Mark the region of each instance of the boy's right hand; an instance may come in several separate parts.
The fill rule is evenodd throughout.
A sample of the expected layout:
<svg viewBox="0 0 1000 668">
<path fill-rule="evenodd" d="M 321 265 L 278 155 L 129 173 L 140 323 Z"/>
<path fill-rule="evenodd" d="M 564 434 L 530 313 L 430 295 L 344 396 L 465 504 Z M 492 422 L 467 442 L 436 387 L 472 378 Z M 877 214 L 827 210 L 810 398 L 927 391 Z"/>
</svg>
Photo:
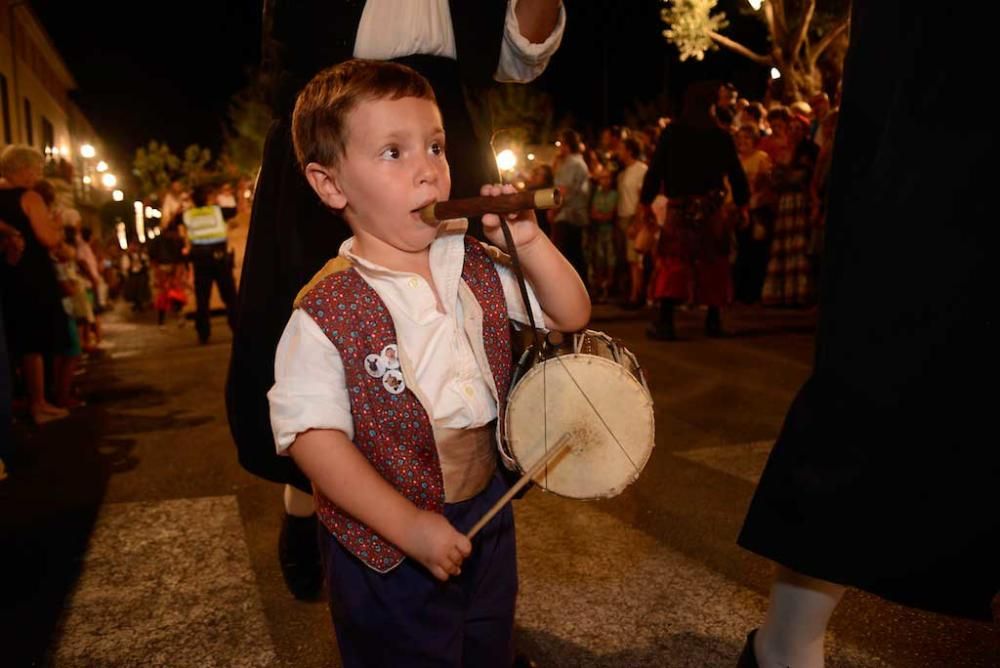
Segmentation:
<svg viewBox="0 0 1000 668">
<path fill-rule="evenodd" d="M 459 575 L 461 571 L 461 564 L 471 552 L 471 543 L 465 535 L 457 531 L 443 515 L 434 512 L 420 510 L 417 514 L 410 528 L 407 553 L 422 564 L 439 580 L 446 581 L 449 577 Z"/>
</svg>

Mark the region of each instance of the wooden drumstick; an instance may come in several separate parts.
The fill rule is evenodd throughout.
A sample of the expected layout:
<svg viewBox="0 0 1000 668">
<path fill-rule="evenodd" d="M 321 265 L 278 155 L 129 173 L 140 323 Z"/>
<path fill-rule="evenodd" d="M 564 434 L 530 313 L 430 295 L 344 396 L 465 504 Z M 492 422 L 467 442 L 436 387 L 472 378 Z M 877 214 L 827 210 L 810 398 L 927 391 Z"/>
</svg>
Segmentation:
<svg viewBox="0 0 1000 668">
<path fill-rule="evenodd" d="M 495 196 L 484 196 L 431 203 L 420 210 L 420 216 L 427 224 L 434 224 L 439 221 L 474 216 L 481 216 L 487 213 L 502 214 L 531 209 L 548 209 L 558 207 L 561 203 L 561 193 L 556 189 L 531 190 Z"/>
<path fill-rule="evenodd" d="M 467 538 L 471 540 L 500 510 L 552 460 L 569 446 L 571 441 L 571 433 L 565 433 L 556 443 L 553 448 L 543 455 L 543 457 L 508 490 L 466 534 Z"/>
</svg>

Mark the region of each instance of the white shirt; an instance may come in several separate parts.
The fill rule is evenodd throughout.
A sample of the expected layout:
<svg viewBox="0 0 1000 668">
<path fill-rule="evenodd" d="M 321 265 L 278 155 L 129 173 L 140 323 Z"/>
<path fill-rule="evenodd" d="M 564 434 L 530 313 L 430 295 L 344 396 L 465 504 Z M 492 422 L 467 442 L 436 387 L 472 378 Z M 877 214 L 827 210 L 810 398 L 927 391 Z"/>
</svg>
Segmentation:
<svg viewBox="0 0 1000 668">
<path fill-rule="evenodd" d="M 424 54 L 456 59 L 456 45 L 448 0 L 367 0 L 356 34 L 354 57 L 359 58 L 386 60 L 416 54 Z M 540 76 L 560 44 L 565 25 L 565 9 L 561 6 L 556 27 L 542 44 L 533 44 L 522 36 L 515 12 L 517 0 L 509 0 L 508 4 L 503 37 L 495 79 L 502 82 L 529 82 Z"/>
<path fill-rule="evenodd" d="M 635 215 L 640 196 L 642 184 L 649 166 L 638 160 L 622 170 L 618 177 L 618 190 L 619 196 L 617 213 L 618 217 L 629 217 Z"/>
<path fill-rule="evenodd" d="M 374 289 L 387 307 L 395 325 L 398 349 L 409 359 L 415 378 L 403 377 L 407 384 L 415 381 L 433 423 L 450 428 L 469 428 L 485 425 L 497 417 L 497 403 L 492 386 L 476 359 L 486 360 L 482 340 L 470 341 L 466 333 L 459 292 L 464 255 L 465 221 L 445 224 L 430 248 L 430 264 L 435 286 L 446 312 L 439 312 L 432 287 L 417 274 L 391 270 L 352 254 L 353 237 L 342 244 L 339 255 L 349 258 L 363 279 Z M 271 423 L 277 452 L 283 455 L 298 435 L 310 429 L 339 429 L 353 440 L 354 432 L 343 363 L 335 346 L 306 311 L 295 309 L 276 348 L 274 385 L 268 393 Z M 515 276 L 505 265 L 496 264 L 510 318 L 520 324 L 528 321 Z M 536 323 L 542 326 L 544 316 L 529 284 L 529 298 Z"/>
</svg>

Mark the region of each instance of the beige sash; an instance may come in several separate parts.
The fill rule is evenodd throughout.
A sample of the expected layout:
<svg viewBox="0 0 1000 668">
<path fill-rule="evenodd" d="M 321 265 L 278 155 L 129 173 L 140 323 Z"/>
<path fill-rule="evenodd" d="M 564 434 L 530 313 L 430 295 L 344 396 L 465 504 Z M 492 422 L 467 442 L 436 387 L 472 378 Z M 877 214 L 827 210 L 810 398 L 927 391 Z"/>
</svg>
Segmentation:
<svg viewBox="0 0 1000 668">
<path fill-rule="evenodd" d="M 446 503 L 455 503 L 472 498 L 488 486 L 496 467 L 496 459 L 494 443 L 494 432 L 495 422 L 481 427 L 470 429 L 454 429 L 434 426 L 434 435 L 443 477 Z"/>
</svg>

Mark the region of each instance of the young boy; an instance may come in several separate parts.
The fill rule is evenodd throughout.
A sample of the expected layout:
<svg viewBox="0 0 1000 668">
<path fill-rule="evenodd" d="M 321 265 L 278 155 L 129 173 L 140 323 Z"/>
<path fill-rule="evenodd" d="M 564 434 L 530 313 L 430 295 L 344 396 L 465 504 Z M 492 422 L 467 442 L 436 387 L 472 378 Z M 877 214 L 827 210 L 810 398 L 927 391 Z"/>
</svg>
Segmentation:
<svg viewBox="0 0 1000 668">
<path fill-rule="evenodd" d="M 326 529 L 323 541 L 331 612 L 344 665 L 445 665 L 510 666 L 516 581 L 513 517 L 508 506 L 471 542 L 463 535 L 505 491 L 497 471 L 492 425 L 506 399 L 512 369 L 508 319 L 528 321 L 512 274 L 465 233 L 464 219 L 428 226 L 418 213 L 429 202 L 448 199 L 451 184 L 441 117 L 429 84 L 416 72 L 399 64 L 354 59 L 321 72 L 299 94 L 293 117 L 294 150 L 309 183 L 325 205 L 342 212 L 354 235 L 300 294 L 276 352 L 275 385 L 268 395 L 277 451 L 289 454 L 313 483 L 318 514 Z M 550 329 L 573 331 L 586 325 L 591 307 L 581 280 L 527 213 L 510 216 L 511 233 L 532 291 L 529 299 L 537 322 Z M 504 247 L 496 214 L 482 219 L 489 239 Z M 487 185 L 481 193 L 496 196 L 513 188 Z"/>
</svg>

